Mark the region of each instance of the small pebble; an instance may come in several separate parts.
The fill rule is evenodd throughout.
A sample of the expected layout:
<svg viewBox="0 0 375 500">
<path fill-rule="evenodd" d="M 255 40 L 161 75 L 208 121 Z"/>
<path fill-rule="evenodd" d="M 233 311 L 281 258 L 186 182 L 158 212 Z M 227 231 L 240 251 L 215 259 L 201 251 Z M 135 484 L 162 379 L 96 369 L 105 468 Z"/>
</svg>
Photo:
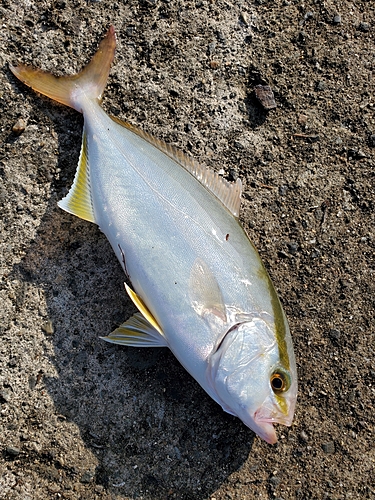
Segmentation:
<svg viewBox="0 0 375 500">
<path fill-rule="evenodd" d="M 245 12 L 241 12 L 240 16 L 240 20 L 247 26 L 249 25 L 248 21 L 248 17 L 246 13 Z"/>
<path fill-rule="evenodd" d="M 302 31 L 297 35 L 296 39 L 298 43 L 304 43 L 306 42 L 307 34 L 303 31 Z"/>
<path fill-rule="evenodd" d="M 256 99 L 257 99 L 264 109 L 269 110 L 273 109 L 277 107 L 272 89 L 267 85 L 256 85 L 256 86 L 254 90 Z"/>
<path fill-rule="evenodd" d="M 336 14 L 333 19 L 333 24 L 337 25 L 340 24 L 341 24 L 342 20 L 341 15 L 337 14 Z"/>
<path fill-rule="evenodd" d="M 51 335 L 54 333 L 54 328 L 51 320 L 49 320 L 40 326 L 42 327 L 41 328 L 46 334 Z"/>
<path fill-rule="evenodd" d="M 213 69 L 218 69 L 216 68 L 220 67 L 220 63 L 217 61 L 211 61 L 210 63 L 210 67 Z"/>
<path fill-rule="evenodd" d="M 300 437 L 302 441 L 306 442 L 308 441 L 308 437 L 305 431 L 301 431 L 300 436 Z"/>
<path fill-rule="evenodd" d="M 32 376 L 29 376 L 28 382 L 30 390 L 34 390 L 36 386 L 37 382 L 37 380 L 35 376 L 34 375 L 30 375 Z"/>
<path fill-rule="evenodd" d="M 11 456 L 15 457 L 19 455 L 21 451 L 20 448 L 13 446 L 7 446 L 5 452 L 10 456 Z"/>
<path fill-rule="evenodd" d="M 361 159 L 366 158 L 367 158 L 367 156 L 362 150 L 358 150 L 357 154 L 357 158 Z"/>
<path fill-rule="evenodd" d="M 298 124 L 302 125 L 306 125 L 308 117 L 306 116 L 308 115 L 303 114 L 299 114 L 297 120 Z"/>
<path fill-rule="evenodd" d="M 26 121 L 21 118 L 20 117 L 14 125 L 13 124 L 12 130 L 17 136 L 21 135 L 24 131 L 26 127 Z"/>
<path fill-rule="evenodd" d="M 6 390 L 4 389 L 0 391 L 0 404 L 3 403 L 8 403 L 10 401 L 11 397 L 10 393 Z"/>
<path fill-rule="evenodd" d="M 294 242 L 289 242 L 288 244 L 287 242 L 288 249 L 291 254 L 295 254 L 297 252 L 298 248 L 298 243 Z"/>
<path fill-rule="evenodd" d="M 278 257 L 285 259 L 287 259 L 289 257 L 287 253 L 281 250 L 279 251 L 278 252 Z"/>
<path fill-rule="evenodd" d="M 363 32 L 368 32 L 370 28 L 370 27 L 369 23 L 365 22 L 361 22 L 359 26 L 359 30 Z"/>
<path fill-rule="evenodd" d="M 218 41 L 225 44 L 226 43 L 226 39 L 224 34 L 222 32 L 218 31 L 217 31 L 216 35 L 218 40 L 220 40 Z"/>
<path fill-rule="evenodd" d="M 322 91 L 326 89 L 326 85 L 324 81 L 319 81 L 318 83 L 317 81 L 316 88 L 317 90 Z"/>
<path fill-rule="evenodd" d="M 95 473 L 93 471 L 87 470 L 89 471 L 85 471 L 80 480 L 81 483 L 86 484 L 91 482 L 94 477 Z"/>
<path fill-rule="evenodd" d="M 271 484 L 271 485 L 275 487 L 279 485 L 281 481 L 282 480 L 278 477 L 276 476 L 272 476 L 274 477 L 271 477 L 269 481 Z"/>
<path fill-rule="evenodd" d="M 207 53 L 208 51 L 208 55 L 212 55 L 215 51 L 216 47 L 216 42 L 211 42 L 210 44 L 209 42 Z"/>
<path fill-rule="evenodd" d="M 338 342 L 340 340 L 341 332 L 337 329 L 331 329 L 329 333 L 329 337 L 335 342 Z"/>
<path fill-rule="evenodd" d="M 228 179 L 233 182 L 235 182 L 238 178 L 238 172 L 234 169 L 230 169 L 229 172 Z"/>
<path fill-rule="evenodd" d="M 322 446 L 323 451 L 328 454 L 333 454 L 335 451 L 335 446 L 333 441 L 331 441 L 329 442 L 323 443 Z"/>
<path fill-rule="evenodd" d="M 128 36 L 130 36 L 134 35 L 135 31 L 136 31 L 136 27 L 134 25 L 130 25 L 126 27 L 125 31 Z"/>
<path fill-rule="evenodd" d="M 352 160 L 359 160 L 365 158 L 366 158 L 366 154 L 361 150 L 350 148 L 348 151 L 348 158 Z"/>
</svg>

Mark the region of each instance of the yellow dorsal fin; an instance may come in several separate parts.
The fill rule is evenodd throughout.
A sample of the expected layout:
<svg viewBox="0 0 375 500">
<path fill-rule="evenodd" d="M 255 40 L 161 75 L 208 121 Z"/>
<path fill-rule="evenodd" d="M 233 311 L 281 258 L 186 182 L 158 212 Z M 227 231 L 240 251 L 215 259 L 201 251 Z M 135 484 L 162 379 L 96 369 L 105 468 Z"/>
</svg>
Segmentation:
<svg viewBox="0 0 375 500">
<path fill-rule="evenodd" d="M 90 180 L 90 173 L 87 148 L 86 134 L 84 130 L 83 134 L 81 151 L 78 166 L 72 186 L 67 195 L 62 200 L 58 202 L 58 206 L 64 210 L 85 220 L 92 222 L 96 222 L 92 204 Z"/>
<path fill-rule="evenodd" d="M 223 204 L 235 217 L 239 217 L 241 199 L 242 185 L 240 178 L 235 182 L 229 182 L 207 167 L 199 164 L 197 161 L 170 145 L 161 140 L 155 138 L 150 134 L 138 128 L 115 117 L 111 117 L 114 121 L 130 130 L 157 148 L 184 168 L 194 176 L 200 183 L 220 200 Z"/>
</svg>

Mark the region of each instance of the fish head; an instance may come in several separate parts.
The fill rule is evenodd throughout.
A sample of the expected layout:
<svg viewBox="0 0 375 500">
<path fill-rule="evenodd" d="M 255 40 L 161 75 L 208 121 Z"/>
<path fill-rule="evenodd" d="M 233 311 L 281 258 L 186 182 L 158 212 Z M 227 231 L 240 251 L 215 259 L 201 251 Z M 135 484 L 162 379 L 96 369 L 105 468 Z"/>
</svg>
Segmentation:
<svg viewBox="0 0 375 500">
<path fill-rule="evenodd" d="M 215 351 L 210 357 L 207 375 L 210 387 L 214 392 L 217 400 L 227 412 L 237 416 L 251 429 L 268 443 L 274 444 L 277 440 L 275 429 L 273 424 L 277 423 L 290 426 L 293 418 L 297 395 L 297 378 L 295 360 L 288 326 L 284 317 L 281 332 L 280 325 L 266 317 L 255 317 L 250 320 L 233 325 L 221 340 Z"/>
</svg>

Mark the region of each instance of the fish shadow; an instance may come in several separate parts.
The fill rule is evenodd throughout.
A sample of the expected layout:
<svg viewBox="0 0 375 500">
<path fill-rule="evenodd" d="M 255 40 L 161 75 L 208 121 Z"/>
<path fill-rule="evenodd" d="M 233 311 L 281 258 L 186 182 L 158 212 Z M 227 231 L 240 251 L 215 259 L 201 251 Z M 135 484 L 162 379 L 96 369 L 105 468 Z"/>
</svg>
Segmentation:
<svg viewBox="0 0 375 500">
<path fill-rule="evenodd" d="M 61 211 L 56 205 L 72 182 L 79 155 L 82 120 L 72 112 L 61 107 L 51 113 L 50 102 L 40 98 L 38 107 L 49 113 L 59 140 L 58 165 L 62 177 L 52 179 L 51 197 L 34 239 L 25 250 L 25 256 L 13 269 L 11 277 L 41 290 L 45 297 L 48 318 L 52 325 L 42 336 L 44 342 L 53 348 L 51 358 L 57 377 L 46 376 L 41 380 L 53 401 L 58 419 L 73 422 L 79 429 L 82 440 L 95 457 L 97 465 L 89 480 L 116 495 L 157 499 L 161 498 L 202 499 L 209 497 L 231 474 L 242 466 L 252 448 L 254 434 L 237 419 L 223 412 L 183 368 L 169 351 L 163 348 L 137 349 L 112 345 L 100 340 L 135 311 L 123 288 L 124 274 L 107 240 L 96 226 Z M 54 450 L 44 460 L 57 467 Z M 70 467 L 69 475 L 79 474 Z M 65 464 L 58 467 L 68 473 Z"/>
</svg>

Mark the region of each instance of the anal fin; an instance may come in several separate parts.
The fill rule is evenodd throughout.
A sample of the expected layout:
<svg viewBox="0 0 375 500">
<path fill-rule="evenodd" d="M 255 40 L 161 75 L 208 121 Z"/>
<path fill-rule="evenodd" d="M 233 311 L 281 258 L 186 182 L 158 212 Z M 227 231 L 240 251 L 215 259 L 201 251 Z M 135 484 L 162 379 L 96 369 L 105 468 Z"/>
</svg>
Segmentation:
<svg viewBox="0 0 375 500">
<path fill-rule="evenodd" d="M 100 337 L 104 340 L 111 343 L 135 347 L 168 347 L 165 337 L 160 333 L 146 320 L 142 314 L 136 313 L 118 328 L 106 337 Z"/>
</svg>

